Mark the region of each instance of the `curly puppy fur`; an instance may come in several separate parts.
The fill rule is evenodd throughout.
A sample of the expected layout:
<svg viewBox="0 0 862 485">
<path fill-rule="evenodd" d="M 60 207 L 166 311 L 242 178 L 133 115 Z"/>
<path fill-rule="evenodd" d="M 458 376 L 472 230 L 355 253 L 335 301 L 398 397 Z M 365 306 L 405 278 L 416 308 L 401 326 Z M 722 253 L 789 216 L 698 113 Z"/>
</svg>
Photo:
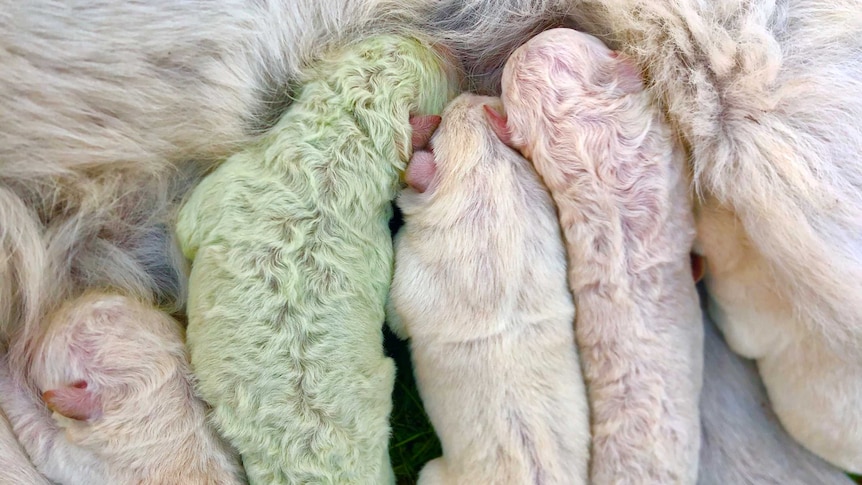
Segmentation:
<svg viewBox="0 0 862 485">
<path fill-rule="evenodd" d="M 484 118 L 482 104 L 499 105 L 499 99 L 462 94 L 447 107 L 440 127 L 432 140 L 433 152 L 415 152 L 407 173 L 424 173 L 426 190 L 404 189 L 397 201 L 404 215 L 404 225 L 396 237 L 396 262 L 388 315 L 391 327 L 411 342 L 411 354 L 420 395 L 442 444 L 444 456 L 428 463 L 420 473 L 419 484 L 586 484 L 589 455 L 589 412 L 572 329 L 575 310 L 566 281 L 565 253 L 553 203 L 530 163 L 500 142 Z"/>
<path fill-rule="evenodd" d="M 79 298 L 69 301 L 50 317 L 45 334 L 31 347 L 23 346 L 21 341 L 14 341 L 9 353 L 33 351 L 28 355 L 29 369 L 17 369 L 4 364 L 0 384 L 0 402 L 20 441 L 38 470 L 53 481 L 64 484 L 127 483 L 239 484 L 245 482 L 238 456 L 216 434 L 207 421 L 207 406 L 194 394 L 191 370 L 180 324 L 162 312 L 132 298 L 104 293 L 87 293 Z"/>
<path fill-rule="evenodd" d="M 655 93 L 661 96 L 674 123 L 691 148 L 695 180 L 704 200 L 698 216 L 701 248 L 708 261 L 707 285 L 713 300 L 710 310 L 734 351 L 756 360 L 777 415 L 788 431 L 806 447 L 840 467 L 862 472 L 862 428 L 857 411 L 862 401 L 862 326 L 862 185 L 862 125 L 858 121 L 862 113 L 862 1 L 797 0 L 788 2 L 707 2 L 680 0 L 638 8 L 626 0 L 607 9 L 608 32 L 617 32 L 624 49 L 649 71 Z M 728 232 L 707 229 L 720 226 L 737 228 Z"/>
<path fill-rule="evenodd" d="M 387 446 L 394 366 L 381 350 L 384 307 L 392 272 L 392 243 L 388 225 L 400 175 L 412 151 L 411 114 L 439 114 L 458 86 L 457 72 L 438 53 L 414 38 L 379 35 L 333 53 L 309 71 L 295 101 L 271 132 L 259 143 L 231 157 L 197 187 L 179 215 L 177 230 L 185 255 L 193 261 L 190 280 L 188 341 L 202 396 L 214 406 L 214 420 L 223 434 L 238 448 L 252 483 L 387 483 L 393 481 Z"/>
<path fill-rule="evenodd" d="M 846 475 L 802 447 L 784 430 L 771 409 L 769 401 L 754 364 L 731 352 L 714 323 L 704 312 L 703 318 L 705 329 L 704 356 L 704 378 L 700 406 L 702 426 L 702 440 L 698 478 L 698 485 L 754 484 L 759 485 L 849 485 L 853 483 Z"/>
<path fill-rule="evenodd" d="M 489 109 L 499 135 L 533 161 L 556 203 L 569 257 L 569 283 L 578 311 L 575 328 L 588 390 L 592 421 L 591 483 L 695 483 L 700 442 L 698 400 L 701 385 L 703 333 L 689 255 L 695 233 L 683 156 L 657 108 L 643 89 L 639 74 L 628 60 L 607 49 L 597 38 L 568 29 L 552 29 L 536 36 L 514 52 L 506 64 L 502 80 L 504 105 L 509 121 Z"/>
</svg>

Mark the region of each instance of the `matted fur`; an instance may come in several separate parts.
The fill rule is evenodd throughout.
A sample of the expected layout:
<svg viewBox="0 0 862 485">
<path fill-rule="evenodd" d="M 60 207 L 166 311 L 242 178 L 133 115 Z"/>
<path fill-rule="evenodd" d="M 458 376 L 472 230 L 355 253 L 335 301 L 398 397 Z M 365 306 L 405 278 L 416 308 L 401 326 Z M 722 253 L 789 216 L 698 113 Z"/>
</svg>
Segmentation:
<svg viewBox="0 0 862 485">
<path fill-rule="evenodd" d="M 43 336 L 31 346 L 23 346 L 21 341 L 13 341 L 10 354 L 31 351 L 25 359 L 13 359 L 11 368 L 4 358 L 0 371 L 0 403 L 22 445 L 38 470 L 53 481 L 64 484 L 139 483 L 239 484 L 245 481 L 238 457 L 216 434 L 207 421 L 207 408 L 194 392 L 188 355 L 183 342 L 183 330 L 179 323 L 162 312 L 131 298 L 92 291 L 66 303 L 50 316 Z M 47 391 L 60 394 L 70 391 L 90 404 L 76 406 L 81 414 L 74 419 L 49 411 L 38 395 Z M 14 362 L 30 361 L 28 369 L 14 368 Z M 86 389 L 72 389 L 72 384 L 84 381 Z"/>
<path fill-rule="evenodd" d="M 589 412 L 572 329 L 575 310 L 566 281 L 565 253 L 553 203 L 529 162 L 497 140 L 484 118 L 482 104 L 499 105 L 499 99 L 462 94 L 446 108 L 441 125 L 432 140 L 436 168 L 426 192 L 407 189 L 397 198 L 404 215 L 404 225 L 396 237 L 396 262 L 388 315 L 390 325 L 400 336 L 410 338 L 411 354 L 420 395 L 442 444 L 443 456 L 428 463 L 420 473 L 419 484 L 586 484 L 589 455 Z"/>
<path fill-rule="evenodd" d="M 702 426 L 702 440 L 698 478 L 698 485 L 752 484 L 757 485 L 849 485 L 853 483 L 846 475 L 802 447 L 785 431 L 771 409 L 769 400 L 753 362 L 747 361 L 732 352 L 722 338 L 716 326 L 704 311 L 703 319 L 705 328 L 704 357 L 704 377 L 700 403 L 700 411 Z"/>
<path fill-rule="evenodd" d="M 556 202 L 568 254 L 569 283 L 578 310 L 575 329 L 588 390 L 592 422 L 591 483 L 695 483 L 700 439 L 698 400 L 701 385 L 703 333 L 688 255 L 695 236 L 683 156 L 658 110 L 642 87 L 639 74 L 627 60 L 614 54 L 596 38 L 570 29 L 552 29 L 536 36 L 517 50 L 507 61 L 502 80 L 502 98 L 509 124 L 497 131 L 509 131 L 510 143 L 531 159 Z"/>
<path fill-rule="evenodd" d="M 231 157 L 197 187 L 181 210 L 176 229 L 185 254 L 193 261 L 190 280 L 188 343 L 202 396 L 214 406 L 214 420 L 221 432 L 238 448 L 252 483 L 388 483 L 394 481 L 387 451 L 394 367 L 381 348 L 384 307 L 392 272 L 392 243 L 388 225 L 400 175 L 412 150 L 411 114 L 438 114 L 457 89 L 455 70 L 426 44 L 410 37 L 376 36 L 331 53 L 305 75 L 295 101 L 273 129 L 261 142 Z"/>
</svg>

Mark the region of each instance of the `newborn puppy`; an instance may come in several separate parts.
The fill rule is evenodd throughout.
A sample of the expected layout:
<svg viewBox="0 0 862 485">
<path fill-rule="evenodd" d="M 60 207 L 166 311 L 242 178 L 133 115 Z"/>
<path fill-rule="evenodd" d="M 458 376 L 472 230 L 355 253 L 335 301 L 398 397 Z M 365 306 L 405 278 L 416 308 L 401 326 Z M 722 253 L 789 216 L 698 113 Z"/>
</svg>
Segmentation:
<svg viewBox="0 0 862 485">
<path fill-rule="evenodd" d="M 824 335 L 809 326 L 777 290 L 777 282 L 765 259 L 756 251 L 735 214 L 715 203 L 707 203 L 698 209 L 698 249 L 708 254 L 705 281 L 710 293 L 710 312 L 732 349 L 741 355 L 756 361 L 775 413 L 789 433 L 807 448 L 842 468 L 859 473 L 862 469 L 862 357 L 851 341 L 843 343 L 826 339 Z"/>
<path fill-rule="evenodd" d="M 207 422 L 207 407 L 194 393 L 190 367 L 180 324 L 162 312 L 130 298 L 102 293 L 89 293 L 68 302 L 52 316 L 41 339 L 36 342 L 14 341 L 9 353 L 28 352 L 30 366 L 28 370 L 4 367 L 0 379 L 0 402 L 20 441 L 39 471 L 53 481 L 63 484 L 132 483 L 171 484 L 230 484 L 243 482 L 243 472 L 236 455 L 215 433 Z"/>
<path fill-rule="evenodd" d="M 556 202 L 569 256 L 569 283 L 578 311 L 575 327 L 592 411 L 591 483 L 692 483 L 696 480 L 700 439 L 698 401 L 701 385 L 703 332 L 689 256 L 695 233 L 682 157 L 658 108 L 652 105 L 635 67 L 593 37 L 568 29 L 551 29 L 531 39 L 510 57 L 503 72 L 503 101 L 509 120 L 493 110 L 486 110 L 499 137 L 531 159 Z"/>
<path fill-rule="evenodd" d="M 754 365 L 731 352 L 715 325 L 704 312 L 703 320 L 705 328 L 703 389 L 701 396 L 700 410 L 702 425 L 702 444 L 698 480 L 699 485 L 753 484 L 760 485 L 849 485 L 853 483 L 846 475 L 799 445 L 781 426 L 771 409 L 769 401 Z"/>
<path fill-rule="evenodd" d="M 423 146 L 439 118 L 435 116 L 454 95 L 458 77 L 441 55 L 421 41 L 401 36 L 376 36 L 328 54 L 307 74 L 293 104 L 267 136 L 257 144 L 227 160 L 195 189 L 178 216 L 177 232 L 184 254 L 193 261 L 189 284 L 188 343 L 201 394 L 214 408 L 214 420 L 223 434 L 238 448 L 252 483 L 337 483 L 380 484 L 394 482 L 388 451 L 389 417 L 394 379 L 394 363 L 383 354 L 382 335 L 385 302 L 392 275 L 392 241 L 388 224 L 401 173 L 415 145 Z"/>
<path fill-rule="evenodd" d="M 589 447 L 589 416 L 573 333 L 574 306 L 566 284 L 564 249 L 552 201 L 528 161 L 499 142 L 484 118 L 482 104 L 499 105 L 499 99 L 463 94 L 450 104 L 432 141 L 433 151 L 416 151 L 406 171 L 409 187 L 397 198 L 404 215 L 404 225 L 396 238 L 396 262 L 389 309 L 390 326 L 403 338 L 409 337 L 418 387 L 429 416 L 442 443 L 443 456 L 428 463 L 420 474 L 419 484 L 586 484 Z"/>
</svg>

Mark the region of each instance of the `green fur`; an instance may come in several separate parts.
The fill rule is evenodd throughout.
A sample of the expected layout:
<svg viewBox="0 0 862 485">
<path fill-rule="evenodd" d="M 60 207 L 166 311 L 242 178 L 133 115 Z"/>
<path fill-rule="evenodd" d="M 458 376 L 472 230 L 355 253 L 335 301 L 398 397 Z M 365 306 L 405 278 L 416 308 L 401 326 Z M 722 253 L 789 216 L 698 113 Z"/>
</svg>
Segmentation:
<svg viewBox="0 0 862 485">
<path fill-rule="evenodd" d="M 306 76 L 300 95 L 262 142 L 227 160 L 195 189 L 179 215 L 177 230 L 184 254 L 193 261 L 190 280 L 188 343 L 201 395 L 214 407 L 213 422 L 241 454 L 251 484 L 337 483 L 378 484 L 394 482 L 387 446 L 394 367 L 381 348 L 384 305 L 392 274 L 393 252 L 388 223 L 401 172 L 410 154 L 409 114 L 438 114 L 458 87 L 434 51 L 414 39 L 380 35 L 344 49 L 323 60 Z"/>
</svg>

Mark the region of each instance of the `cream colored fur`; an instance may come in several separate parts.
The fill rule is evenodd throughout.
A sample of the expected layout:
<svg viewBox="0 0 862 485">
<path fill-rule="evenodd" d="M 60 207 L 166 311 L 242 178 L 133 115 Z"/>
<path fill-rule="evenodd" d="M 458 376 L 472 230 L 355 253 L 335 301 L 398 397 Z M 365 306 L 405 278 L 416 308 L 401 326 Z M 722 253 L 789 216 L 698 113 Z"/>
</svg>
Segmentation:
<svg viewBox="0 0 862 485">
<path fill-rule="evenodd" d="M 591 483 L 695 483 L 700 439 L 698 400 L 701 384 L 703 333 L 688 255 L 695 235 L 682 154 L 662 116 L 642 86 L 639 74 L 627 59 L 612 52 L 596 38 L 570 29 L 551 29 L 531 39 L 511 56 L 502 75 L 503 99 L 509 125 L 497 130 L 532 161 L 556 202 L 569 258 L 569 283 L 578 311 L 575 328 L 590 401 L 592 426 Z"/>
<path fill-rule="evenodd" d="M 698 485 L 849 485 L 853 483 L 846 475 L 799 445 L 782 427 L 771 408 L 769 399 L 761 382 L 755 365 L 732 352 L 722 338 L 716 326 L 704 311 L 703 319 L 705 328 L 704 359 L 704 379 L 700 405 L 702 428 L 702 440 L 698 478 Z"/>
<path fill-rule="evenodd" d="M 788 432 L 807 447 L 840 467 L 856 472 L 862 470 L 862 352 L 855 350 L 840 352 L 795 314 L 789 302 L 777 293 L 777 278 L 764 259 L 754 249 L 739 220 L 731 211 L 707 203 L 699 212 L 699 249 L 708 255 L 705 281 L 711 292 L 710 312 L 733 350 L 748 358 L 755 359 L 775 412 Z"/>
<path fill-rule="evenodd" d="M 163 248 L 148 246 L 147 253 L 161 256 L 156 268 L 138 260 L 135 249 L 152 241 L 140 232 L 141 227 L 169 224 L 174 203 L 207 170 L 266 131 L 289 105 L 296 76 L 328 46 L 380 31 L 405 30 L 420 1 L 358 0 L 229 0 L 203 3 L 192 0 L 118 1 L 0 0 L 0 165 L 0 336 L 23 326 L 38 326 L 44 315 L 70 295 L 94 287 L 113 287 L 173 310 L 184 306 L 184 264 Z M 166 269 L 173 273 L 167 283 L 163 277 Z"/>
<path fill-rule="evenodd" d="M 18 438 L 39 471 L 55 482 L 62 484 L 238 484 L 244 482 L 244 475 L 236 453 L 224 444 L 207 422 L 207 407 L 194 393 L 190 367 L 180 324 L 161 312 L 127 297 L 94 292 L 69 301 L 51 316 L 44 335 L 37 342 L 13 341 L 9 354 L 26 353 L 26 358 L 13 359 L 11 363 L 30 362 L 28 369 L 10 367 L 4 358 L 0 376 L 0 404 L 12 424 Z M 66 406 L 60 406 L 53 415 L 38 396 L 51 402 L 50 393 L 63 393 L 82 380 L 87 388 L 73 390 L 79 398 L 69 404 L 88 417 L 62 415 Z"/>
<path fill-rule="evenodd" d="M 588 408 L 572 330 L 574 307 L 565 280 L 565 255 L 552 201 L 528 162 L 498 141 L 484 119 L 482 104 L 499 105 L 499 99 L 463 94 L 444 111 L 443 120 L 432 142 L 437 169 L 425 193 L 408 188 L 397 198 L 406 222 L 396 238 L 396 263 L 389 310 L 390 326 L 403 337 L 410 337 L 412 358 L 419 391 L 443 447 L 443 456 L 428 463 L 420 474 L 419 484 L 512 484 L 586 484 L 589 436 Z"/>
<path fill-rule="evenodd" d="M 697 192 L 703 198 L 700 227 L 725 224 L 707 219 L 728 210 L 739 231 L 699 235 L 711 271 L 706 283 L 713 300 L 710 310 L 734 350 L 759 361 L 758 366 L 780 421 L 807 448 L 845 469 L 862 471 L 862 431 L 858 412 L 862 391 L 862 216 L 862 123 L 862 2 L 857 0 L 725 1 L 678 0 L 643 3 L 629 0 L 574 3 L 572 13 L 593 31 L 633 57 L 647 74 L 652 92 L 662 101 L 673 124 L 689 147 Z M 748 268 L 734 268 L 739 257 L 747 261 Z"/>
<path fill-rule="evenodd" d="M 792 340 L 812 343 L 782 354 L 789 382 L 778 383 L 780 375 L 763 376 L 777 406 L 798 392 L 813 395 L 804 383 L 815 378 L 841 385 L 847 395 L 856 395 L 860 380 L 854 376 L 861 354 L 862 282 L 862 132 L 862 59 L 862 3 L 858 0 L 751 0 L 662 0 L 647 2 L 636 0 L 506 0 L 505 6 L 484 0 L 440 1 L 443 13 L 432 21 L 453 44 L 483 56 L 479 78 L 493 89 L 495 68 L 502 65 L 518 36 L 538 26 L 567 20 L 630 56 L 647 77 L 647 87 L 664 108 L 674 128 L 688 146 L 697 195 L 707 204 L 732 212 L 745 235 L 750 254 L 769 276 L 769 282 L 726 271 L 720 276 L 712 275 L 708 283 L 714 298 L 713 308 L 724 307 L 729 319 L 722 323 L 723 329 L 733 328 L 735 351 L 763 344 L 761 332 L 791 336 Z M 844 420 L 851 414 L 816 403 L 793 412 L 779 409 L 779 417 L 804 444 L 835 463 L 858 470 L 859 443 L 853 423 Z M 753 308 L 749 295 L 767 291 L 785 311 L 771 314 Z M 729 236 L 716 236 L 710 248 L 737 245 Z M 805 378 L 790 368 L 820 366 Z M 770 348 L 787 348 L 781 338 L 769 343 Z M 723 257 L 708 250 L 706 256 L 712 260 Z M 836 406 L 855 407 L 851 399 Z M 764 323 L 749 325 L 753 318 Z"/>
<path fill-rule="evenodd" d="M 12 485 L 46 485 L 50 483 L 35 467 L 18 441 L 9 422 L 4 413 L 0 409 L 0 483 Z M 0 362 L 0 381 L 7 378 L 2 367 L 4 363 Z"/>
</svg>

